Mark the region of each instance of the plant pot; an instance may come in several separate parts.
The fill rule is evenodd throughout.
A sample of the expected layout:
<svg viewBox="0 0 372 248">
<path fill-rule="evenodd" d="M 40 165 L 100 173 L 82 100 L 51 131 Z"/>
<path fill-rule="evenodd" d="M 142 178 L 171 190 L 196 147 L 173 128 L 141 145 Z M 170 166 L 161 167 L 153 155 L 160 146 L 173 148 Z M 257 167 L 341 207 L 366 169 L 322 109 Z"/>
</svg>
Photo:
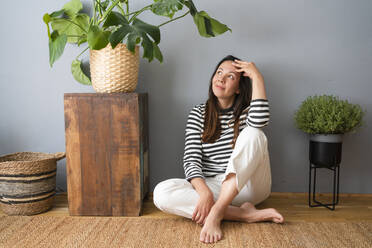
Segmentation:
<svg viewBox="0 0 372 248">
<path fill-rule="evenodd" d="M 342 134 L 316 134 L 310 136 L 309 151 L 309 156 L 310 162 L 318 167 L 332 167 L 336 165 L 341 163 L 342 147 Z"/>
<path fill-rule="evenodd" d="M 135 46 L 135 54 L 132 54 L 123 43 L 120 43 L 112 50 L 110 42 L 106 47 L 100 50 L 90 50 L 90 66 L 92 86 L 96 92 L 101 93 L 127 92 L 132 92 L 137 88 L 139 65 L 139 46 Z"/>
</svg>

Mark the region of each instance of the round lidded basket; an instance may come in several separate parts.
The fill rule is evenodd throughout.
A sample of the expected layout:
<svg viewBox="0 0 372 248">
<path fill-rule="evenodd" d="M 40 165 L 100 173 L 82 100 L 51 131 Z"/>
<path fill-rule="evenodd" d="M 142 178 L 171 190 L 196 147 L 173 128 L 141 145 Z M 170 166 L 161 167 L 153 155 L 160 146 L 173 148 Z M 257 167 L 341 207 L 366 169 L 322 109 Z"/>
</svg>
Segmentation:
<svg viewBox="0 0 372 248">
<path fill-rule="evenodd" d="M 1 156 L 0 159 L 0 203 L 2 211 L 8 215 L 32 215 L 41 213 L 53 208 L 55 194 L 56 182 L 57 161 L 67 156 L 64 152 L 51 154 L 36 152 L 20 152 Z"/>
<path fill-rule="evenodd" d="M 110 43 L 109 43 L 105 48 L 98 50 L 90 49 L 90 68 L 92 85 L 95 91 L 99 93 L 132 92 L 136 89 L 138 80 L 139 62 L 139 46 L 135 45 L 135 54 L 129 51 L 124 43 L 119 43 L 113 50 Z"/>
</svg>

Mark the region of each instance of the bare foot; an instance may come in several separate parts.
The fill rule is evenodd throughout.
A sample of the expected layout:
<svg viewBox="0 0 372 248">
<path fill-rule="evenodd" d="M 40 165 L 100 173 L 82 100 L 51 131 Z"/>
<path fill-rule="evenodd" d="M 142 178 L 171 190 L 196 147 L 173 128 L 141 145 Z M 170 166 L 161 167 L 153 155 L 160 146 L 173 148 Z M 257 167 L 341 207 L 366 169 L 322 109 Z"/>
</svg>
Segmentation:
<svg viewBox="0 0 372 248">
<path fill-rule="evenodd" d="M 264 221 L 271 221 L 277 223 L 281 223 L 285 222 L 283 217 L 277 210 L 273 208 L 269 208 L 260 210 L 257 210 L 253 204 L 249 202 L 245 202 L 239 207 L 246 211 L 245 218 L 244 218 L 246 222 L 250 223 Z"/>
<path fill-rule="evenodd" d="M 223 238 L 222 237 L 222 231 L 220 227 L 220 224 L 223 218 L 223 214 L 222 212 L 217 210 L 212 207 L 212 208 L 206 219 L 200 234 L 200 241 L 204 242 L 205 243 L 213 243 L 218 241 Z"/>
</svg>

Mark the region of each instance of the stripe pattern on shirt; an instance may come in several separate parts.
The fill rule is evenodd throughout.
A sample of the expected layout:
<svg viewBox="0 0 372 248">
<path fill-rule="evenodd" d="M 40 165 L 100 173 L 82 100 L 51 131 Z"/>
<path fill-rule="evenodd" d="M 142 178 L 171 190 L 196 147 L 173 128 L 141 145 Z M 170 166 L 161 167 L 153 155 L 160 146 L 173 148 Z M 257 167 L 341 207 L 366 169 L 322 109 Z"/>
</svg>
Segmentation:
<svg viewBox="0 0 372 248">
<path fill-rule="evenodd" d="M 204 143 L 201 139 L 204 127 L 205 103 L 195 106 L 190 112 L 188 118 L 185 133 L 185 147 L 183 161 L 183 165 L 186 178 L 189 181 L 194 178 L 198 177 L 202 178 L 215 176 L 216 175 L 225 172 L 227 164 L 233 150 L 231 142 L 232 142 L 234 134 L 234 118 L 232 108 L 220 112 L 219 117 L 221 125 L 221 136 L 213 143 Z M 270 116 L 268 99 L 256 99 L 251 101 L 249 106 L 243 111 L 239 119 L 239 131 L 241 131 L 248 125 L 257 128 L 261 128 L 268 125 Z"/>
</svg>

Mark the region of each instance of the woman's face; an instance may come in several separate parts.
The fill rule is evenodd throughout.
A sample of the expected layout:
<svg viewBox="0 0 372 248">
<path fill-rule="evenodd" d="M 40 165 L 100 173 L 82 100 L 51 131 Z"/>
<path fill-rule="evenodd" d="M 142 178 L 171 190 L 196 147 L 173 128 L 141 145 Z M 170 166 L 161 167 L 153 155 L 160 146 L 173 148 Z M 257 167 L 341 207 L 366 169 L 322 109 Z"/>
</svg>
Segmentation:
<svg viewBox="0 0 372 248">
<path fill-rule="evenodd" d="M 213 92 L 218 99 L 222 99 L 227 100 L 231 99 L 235 97 L 235 94 L 239 94 L 239 87 L 240 73 L 236 71 L 236 67 L 232 65 L 232 61 L 224 61 L 218 68 L 212 79 L 212 88 Z"/>
</svg>

